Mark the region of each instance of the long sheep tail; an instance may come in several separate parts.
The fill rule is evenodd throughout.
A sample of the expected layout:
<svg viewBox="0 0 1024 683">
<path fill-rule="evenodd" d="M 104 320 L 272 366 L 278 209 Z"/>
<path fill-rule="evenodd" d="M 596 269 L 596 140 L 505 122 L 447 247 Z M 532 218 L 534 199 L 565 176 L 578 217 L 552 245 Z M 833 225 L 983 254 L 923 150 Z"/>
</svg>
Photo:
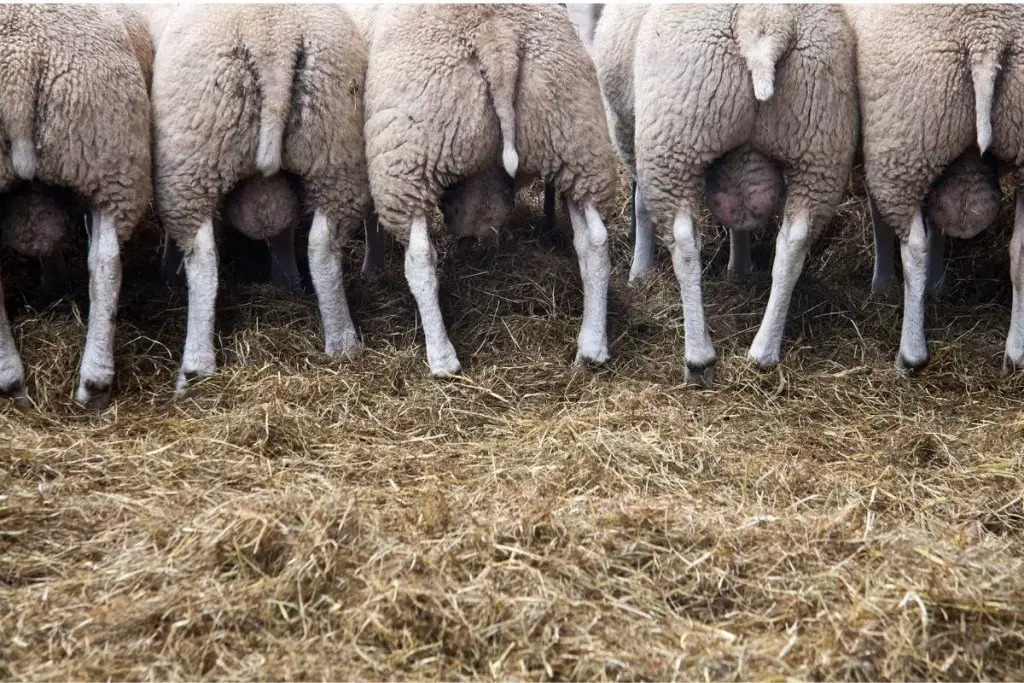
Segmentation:
<svg viewBox="0 0 1024 683">
<path fill-rule="evenodd" d="M 992 142 L 992 105 L 994 96 L 995 82 L 1000 67 L 998 54 L 992 50 L 971 55 L 971 74 L 974 88 L 977 142 L 980 153 L 984 154 Z"/>
<path fill-rule="evenodd" d="M 258 75 L 263 97 L 260 112 L 259 137 L 256 159 L 257 168 L 266 176 L 271 176 L 280 170 L 282 163 L 283 140 L 286 123 L 290 114 L 292 84 L 296 65 L 299 58 L 298 53 L 284 54 L 275 51 L 261 53 L 253 50 L 252 55 Z"/>
<path fill-rule="evenodd" d="M 0 130 L 5 132 L 10 141 L 9 161 L 11 168 L 17 177 L 26 180 L 33 180 L 40 163 L 34 142 L 34 109 L 36 98 L 34 90 L 34 78 L 29 78 L 27 73 L 22 77 L 8 80 L 3 85 L 4 95 L 0 102 Z"/>
<path fill-rule="evenodd" d="M 514 106 L 520 66 L 517 31 L 512 23 L 500 18 L 494 18 L 483 25 L 477 37 L 476 51 L 483 75 L 488 84 L 492 101 L 499 124 L 502 140 L 502 162 L 507 173 L 514 178 L 519 167 L 519 159 L 515 144 L 516 123 Z"/>
<path fill-rule="evenodd" d="M 751 75 L 755 96 L 758 101 L 766 101 L 771 98 L 774 92 L 774 82 L 776 63 L 778 58 L 777 39 L 769 35 L 763 35 L 743 50 L 743 55 Z"/>
</svg>

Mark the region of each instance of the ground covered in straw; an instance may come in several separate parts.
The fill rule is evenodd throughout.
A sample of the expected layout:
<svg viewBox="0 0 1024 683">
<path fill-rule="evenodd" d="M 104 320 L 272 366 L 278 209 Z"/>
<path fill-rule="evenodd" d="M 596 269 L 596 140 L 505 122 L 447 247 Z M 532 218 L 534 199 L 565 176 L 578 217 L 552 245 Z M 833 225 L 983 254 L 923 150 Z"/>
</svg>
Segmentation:
<svg viewBox="0 0 1024 683">
<path fill-rule="evenodd" d="M 763 375 L 743 361 L 767 299 L 772 240 L 766 235 L 755 253 L 761 274 L 744 284 L 726 280 L 727 244 L 714 229 L 706 247 L 705 294 L 720 360 L 713 392 L 684 388 L 681 304 L 666 252 L 651 283 L 628 288 L 628 207 L 625 190 L 612 217 L 611 362 L 600 370 L 571 368 L 583 297 L 567 225 L 556 239 L 536 235 L 537 197 L 496 253 L 447 240 L 440 244 L 444 312 L 467 373 L 452 382 L 429 379 L 417 320 L 396 251 L 379 278 L 358 277 L 362 246 L 354 241 L 349 262 L 351 301 L 368 350 L 352 363 L 325 359 L 313 296 L 289 296 L 257 282 L 246 261 L 264 254 L 230 239 L 218 312 L 219 372 L 176 401 L 171 391 L 184 333 L 185 295 L 155 280 L 158 249 L 144 231 L 128 253 L 117 349 L 119 376 L 114 403 L 103 414 L 83 414 L 70 401 L 83 338 L 84 298 L 43 309 L 29 306 L 35 271 L 5 256 L 4 281 L 37 410 L 0 406 L 0 677 L 7 679 L 673 678 L 1020 679 L 1024 674 L 1023 378 L 1001 376 L 1001 354 L 1009 319 L 1008 214 L 995 235 L 952 246 L 947 297 L 928 308 L 933 363 L 920 377 L 906 379 L 893 366 L 899 336 L 900 296 L 870 298 L 871 242 L 863 202 L 850 199 L 810 259 L 792 304 L 781 368 Z M 71 262 L 75 283 L 85 289 L 82 255 Z"/>
</svg>

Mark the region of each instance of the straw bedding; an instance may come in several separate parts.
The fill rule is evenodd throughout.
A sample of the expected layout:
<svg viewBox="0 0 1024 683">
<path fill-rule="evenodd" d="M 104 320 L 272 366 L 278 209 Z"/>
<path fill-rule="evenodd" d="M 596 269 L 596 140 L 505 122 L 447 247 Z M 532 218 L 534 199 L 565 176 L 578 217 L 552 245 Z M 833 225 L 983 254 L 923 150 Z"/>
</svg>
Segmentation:
<svg viewBox="0 0 1024 683">
<path fill-rule="evenodd" d="M 118 336 L 116 398 L 108 412 L 87 415 L 70 402 L 86 311 L 84 253 L 69 262 L 80 297 L 48 308 L 32 308 L 33 265 L 5 255 L 4 284 L 37 410 L 0 404 L 0 677 L 7 679 L 666 679 L 1018 679 L 1024 676 L 1024 417 L 1024 378 L 1001 376 L 1001 354 L 1009 318 L 1008 237 L 1013 212 L 1006 201 L 998 232 L 953 245 L 947 299 L 928 304 L 932 364 L 918 377 L 905 378 L 893 366 L 899 337 L 900 297 L 870 298 L 871 236 L 863 200 L 849 199 L 806 266 L 791 308 L 782 366 L 766 375 L 748 367 L 743 358 L 767 301 L 772 240 L 763 235 L 755 254 L 761 273 L 748 283 L 725 279 L 728 245 L 721 230 L 706 245 L 705 296 L 720 358 L 714 391 L 684 388 L 681 304 L 664 249 L 653 281 L 629 289 L 628 201 L 623 182 L 612 230 L 611 360 L 605 369 L 571 368 L 583 297 L 566 219 L 557 238 L 538 237 L 539 201 L 535 190 L 498 251 L 482 251 L 449 239 L 439 242 L 443 310 L 466 373 L 453 381 L 430 380 L 398 251 L 376 279 L 357 276 L 363 246 L 355 242 L 347 262 L 351 304 L 368 349 L 352 363 L 324 358 L 314 297 L 295 297 L 260 283 L 266 251 L 239 238 L 226 241 L 218 313 L 219 371 L 176 401 L 171 388 L 184 336 L 185 294 L 157 280 L 158 247 L 145 230 L 128 249 Z"/>
</svg>

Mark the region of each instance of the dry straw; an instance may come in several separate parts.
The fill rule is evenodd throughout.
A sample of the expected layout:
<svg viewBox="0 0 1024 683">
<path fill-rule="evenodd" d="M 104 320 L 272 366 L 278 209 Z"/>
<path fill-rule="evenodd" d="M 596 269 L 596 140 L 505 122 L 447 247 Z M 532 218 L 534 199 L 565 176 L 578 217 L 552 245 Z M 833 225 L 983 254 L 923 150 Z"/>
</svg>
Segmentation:
<svg viewBox="0 0 1024 683">
<path fill-rule="evenodd" d="M 397 252 L 379 278 L 359 278 L 360 243 L 347 259 L 352 304 L 367 343 L 367 353 L 351 363 L 324 359 L 315 303 L 254 283 L 253 263 L 266 253 L 226 239 L 218 325 L 219 371 L 180 401 L 171 392 L 183 336 L 185 294 L 156 281 L 157 239 L 144 232 L 128 252 L 117 349 L 119 380 L 110 410 L 86 415 L 69 401 L 83 336 L 84 298 L 41 311 L 20 305 L 35 284 L 33 266 L 7 257 L 3 279 L 38 410 L 0 406 L 0 677 L 7 679 L 775 679 L 1019 679 L 1024 677 L 1024 476 L 1022 472 L 1024 379 L 999 373 L 1010 297 L 1007 256 L 1009 205 L 997 233 L 954 245 L 946 299 L 927 309 L 933 365 L 910 380 L 893 369 L 900 324 L 900 298 L 870 299 L 871 244 L 863 200 L 848 200 L 806 268 L 792 305 L 781 368 L 762 375 L 743 361 L 767 299 L 771 239 L 754 253 L 762 273 L 746 284 L 726 280 L 727 245 L 720 229 L 706 244 L 705 294 L 720 360 L 713 392 L 684 388 L 681 307 L 667 254 L 661 254 L 655 279 L 635 289 L 626 288 L 629 254 L 625 185 L 611 227 L 614 265 L 610 320 L 613 359 L 605 370 L 570 368 L 583 297 L 567 227 L 556 240 L 536 236 L 537 192 L 498 252 L 483 252 L 448 240 L 439 243 L 444 313 L 467 374 L 447 383 L 428 378 L 420 334 Z M 81 250 L 71 264 L 77 289 L 85 290 Z"/>
</svg>

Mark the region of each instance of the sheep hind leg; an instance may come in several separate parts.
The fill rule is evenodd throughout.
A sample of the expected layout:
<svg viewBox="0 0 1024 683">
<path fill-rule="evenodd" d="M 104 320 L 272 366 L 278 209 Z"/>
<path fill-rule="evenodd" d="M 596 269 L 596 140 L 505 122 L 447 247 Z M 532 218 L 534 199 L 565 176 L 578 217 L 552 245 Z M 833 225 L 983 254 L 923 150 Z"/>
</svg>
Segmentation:
<svg viewBox="0 0 1024 683">
<path fill-rule="evenodd" d="M 431 375 L 435 377 L 445 377 L 461 372 L 461 366 L 454 348 L 450 341 L 442 317 L 439 300 L 439 284 L 437 274 L 437 254 L 429 236 L 429 230 L 426 218 L 419 216 L 412 221 L 409 240 L 405 256 L 405 275 L 411 291 L 417 303 L 425 338 L 426 351 Z"/>
<path fill-rule="evenodd" d="M 927 365 L 929 358 L 924 330 L 925 291 L 927 283 L 927 271 L 928 249 L 923 219 L 921 211 L 917 210 L 914 215 L 908 233 L 901 241 L 901 252 L 904 274 L 904 310 L 901 334 L 900 348 L 897 358 L 897 367 L 910 371 L 918 370 Z"/>
<path fill-rule="evenodd" d="M 271 281 L 274 286 L 291 291 L 302 291 L 302 279 L 298 268 L 295 250 L 295 231 L 293 226 L 268 240 L 268 245 L 270 253 L 271 269 Z"/>
<path fill-rule="evenodd" d="M 641 187 L 634 181 L 632 188 L 633 192 L 633 215 L 632 219 L 633 229 L 634 251 L 628 282 L 632 283 L 645 278 L 654 267 L 656 251 L 655 231 L 654 226 L 647 209 L 646 200 Z"/>
<path fill-rule="evenodd" d="M 584 293 L 584 311 L 578 339 L 578 350 L 574 363 L 578 365 L 587 362 L 603 364 L 609 357 L 607 337 L 607 297 L 611 269 L 606 228 L 594 205 L 587 205 L 582 212 L 576 204 L 569 203 L 568 208 L 574 234 L 574 246 L 577 253 Z"/>
<path fill-rule="evenodd" d="M 105 409 L 109 403 L 111 389 L 115 373 L 114 362 L 114 353 L 116 326 L 116 316 L 122 276 L 119 241 L 113 217 L 102 212 L 93 213 L 88 256 L 89 284 L 89 309 L 86 338 L 80 370 L 80 382 L 74 398 L 80 404 L 91 409 Z"/>
<path fill-rule="evenodd" d="M 17 402 L 24 407 L 29 407 L 31 403 L 27 396 L 24 380 L 24 368 L 18 352 L 4 304 L 2 283 L 0 286 L 0 396 L 13 398 Z"/>
<path fill-rule="evenodd" d="M 354 357 L 362 350 L 362 344 L 351 317 L 344 286 L 342 267 L 342 253 L 337 234 L 336 223 L 325 215 L 322 210 L 317 210 L 314 215 L 308 243 L 308 252 L 311 276 L 318 299 L 325 339 L 325 354 L 334 357 Z"/>
<path fill-rule="evenodd" d="M 176 391 L 184 391 L 192 377 L 202 377 L 213 373 L 216 368 L 214 345 L 214 330 L 215 308 L 218 284 L 218 258 L 212 218 L 207 219 L 201 225 L 183 258 L 188 286 L 188 308 L 187 329 L 182 364 L 176 383 Z"/>
<path fill-rule="evenodd" d="M 1009 249 L 1010 255 L 1010 271 L 1013 293 L 1010 326 L 1006 342 L 1003 367 L 1005 373 L 1024 367 L 1024 191 L 1018 189 L 1016 203 L 1014 227 Z"/>
<path fill-rule="evenodd" d="M 706 324 L 701 283 L 701 237 L 692 214 L 684 209 L 677 213 L 673 223 L 672 259 L 681 294 L 684 315 L 685 377 L 686 382 L 708 389 L 712 386 L 716 353 Z"/>
<path fill-rule="evenodd" d="M 772 282 L 769 299 L 761 325 L 748 352 L 748 358 L 764 371 L 775 367 L 780 361 L 782 338 L 793 291 L 801 273 L 807 253 L 810 222 L 806 210 L 800 210 L 792 216 L 786 215 L 777 238 L 772 273 Z"/>
<path fill-rule="evenodd" d="M 874 269 L 872 281 L 872 293 L 878 295 L 884 294 L 890 286 L 895 274 L 894 267 L 895 258 L 894 243 L 895 235 L 891 227 L 884 223 L 878 213 L 873 200 L 869 196 L 868 201 L 869 214 L 872 226 L 875 253 L 874 260 Z"/>
</svg>

